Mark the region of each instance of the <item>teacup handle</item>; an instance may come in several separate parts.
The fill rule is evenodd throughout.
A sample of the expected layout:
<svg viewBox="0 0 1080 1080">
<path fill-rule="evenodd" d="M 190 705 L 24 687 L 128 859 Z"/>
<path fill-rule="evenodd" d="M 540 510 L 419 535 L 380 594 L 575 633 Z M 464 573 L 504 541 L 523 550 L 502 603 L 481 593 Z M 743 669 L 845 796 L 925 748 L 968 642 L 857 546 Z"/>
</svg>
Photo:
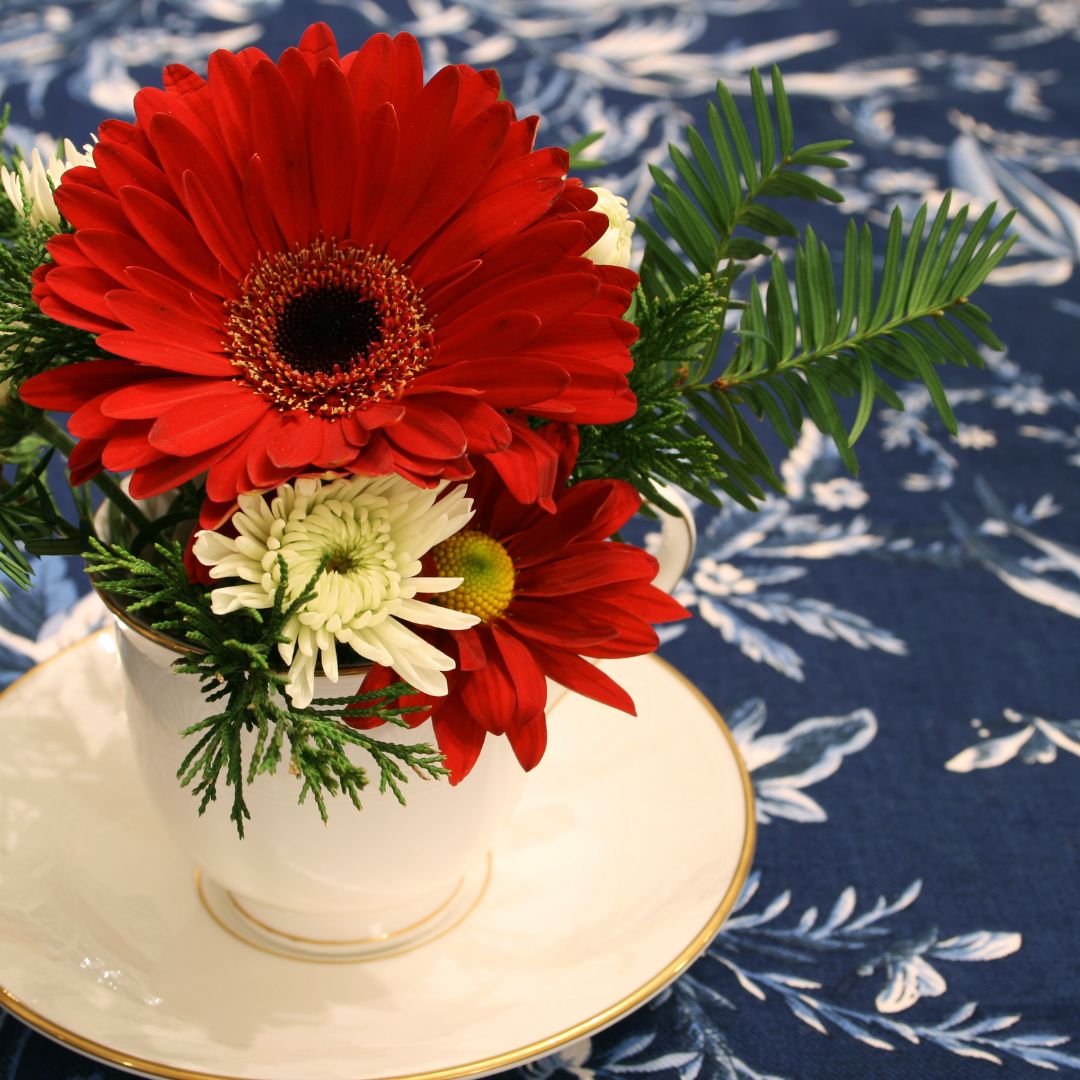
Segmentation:
<svg viewBox="0 0 1080 1080">
<path fill-rule="evenodd" d="M 696 543 L 696 527 L 693 514 L 680 491 L 671 485 L 658 485 L 658 489 L 668 503 L 677 509 L 677 514 L 672 514 L 656 506 L 651 507 L 661 521 L 661 545 L 656 555 L 659 565 L 659 570 L 652 584 L 670 594 L 689 568 L 692 560 Z"/>
</svg>

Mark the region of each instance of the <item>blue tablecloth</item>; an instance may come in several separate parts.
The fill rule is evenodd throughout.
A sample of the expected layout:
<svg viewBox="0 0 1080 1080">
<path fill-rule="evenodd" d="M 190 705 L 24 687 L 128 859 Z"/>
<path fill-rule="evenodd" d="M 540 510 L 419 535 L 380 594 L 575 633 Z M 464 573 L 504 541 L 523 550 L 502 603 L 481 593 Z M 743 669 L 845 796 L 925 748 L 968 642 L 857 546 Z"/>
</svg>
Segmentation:
<svg viewBox="0 0 1080 1080">
<path fill-rule="evenodd" d="M 611 1029 L 511 1075 L 534 1078 L 982 1078 L 1080 1071 L 1080 971 L 1075 903 L 1080 891 L 1075 819 L 1080 768 L 1080 402 L 1076 396 L 1080 302 L 1073 278 L 1080 240 L 1080 5 L 1072 0 L 960 0 L 953 6 L 869 0 L 614 0 L 576 5 L 557 0 L 304 0 L 114 2 L 6 0 L 0 8 L 0 83 L 13 107 L 10 136 L 28 145 L 41 132 L 82 140 L 104 115 L 125 113 L 136 85 L 155 82 L 168 60 L 200 65 L 211 49 L 257 44 L 276 55 L 313 19 L 328 20 L 346 48 L 377 30 L 409 29 L 421 39 L 429 68 L 452 60 L 497 67 L 519 111 L 544 115 L 543 141 L 562 143 L 603 128 L 605 168 L 592 180 L 623 192 L 645 210 L 649 173 L 688 120 L 700 121 L 718 76 L 746 100 L 748 68 L 782 63 L 802 141 L 849 136 L 857 141 L 848 171 L 830 178 L 847 196 L 842 212 L 813 214 L 814 229 L 835 244 L 851 213 L 880 225 L 892 208 L 936 199 L 950 186 L 980 205 L 994 198 L 1019 208 L 1019 244 L 981 299 L 1009 351 L 987 356 L 988 370 L 946 372 L 961 429 L 950 438 L 922 390 L 905 393 L 905 413 L 882 412 L 860 442 L 862 474 L 853 480 L 824 438 L 809 430 L 782 464 L 788 492 L 754 516 L 736 507 L 700 510 L 698 559 L 679 593 L 697 617 L 668 634 L 663 654 L 695 680 L 728 718 L 754 779 L 760 832 L 755 868 L 733 915 L 703 958 L 667 992 Z M 69 566 L 42 566 L 35 590 L 0 606 L 0 670 L 8 682 L 73 633 L 67 614 L 86 587 Z M 104 1080 L 121 1074 L 64 1051 L 7 1016 L 0 1017 L 0 1075 L 6 1080 Z"/>
</svg>

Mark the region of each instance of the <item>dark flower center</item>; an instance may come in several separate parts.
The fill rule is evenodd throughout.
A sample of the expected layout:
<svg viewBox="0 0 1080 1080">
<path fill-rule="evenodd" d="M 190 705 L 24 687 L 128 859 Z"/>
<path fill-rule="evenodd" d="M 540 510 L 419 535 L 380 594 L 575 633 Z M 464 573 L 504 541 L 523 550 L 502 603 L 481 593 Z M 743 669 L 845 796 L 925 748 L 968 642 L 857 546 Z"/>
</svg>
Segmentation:
<svg viewBox="0 0 1080 1080">
<path fill-rule="evenodd" d="M 225 350 L 238 376 L 282 410 L 303 410 L 324 418 L 347 416 L 376 402 L 396 400 L 415 375 L 426 367 L 434 353 L 433 333 L 419 292 L 405 272 L 392 258 L 369 250 L 320 240 L 292 250 L 265 254 L 242 281 L 238 297 L 226 304 Z"/>
<path fill-rule="evenodd" d="M 295 370 L 310 374 L 319 372 L 330 374 L 347 369 L 354 360 L 366 357 L 371 346 L 382 341 L 381 319 L 377 304 L 342 285 L 333 285 L 304 293 L 289 300 L 277 319 L 274 340 L 277 351 Z"/>
</svg>

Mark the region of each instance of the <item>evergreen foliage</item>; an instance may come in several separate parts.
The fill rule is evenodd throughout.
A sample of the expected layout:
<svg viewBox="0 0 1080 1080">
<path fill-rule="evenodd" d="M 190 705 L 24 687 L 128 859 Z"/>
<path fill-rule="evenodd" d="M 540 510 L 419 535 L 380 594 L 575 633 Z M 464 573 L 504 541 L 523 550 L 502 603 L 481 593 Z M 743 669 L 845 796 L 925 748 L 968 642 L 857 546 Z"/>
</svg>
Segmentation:
<svg viewBox="0 0 1080 1080">
<path fill-rule="evenodd" d="M 85 560 L 99 590 L 124 598 L 127 613 L 147 617 L 151 627 L 188 646 L 173 669 L 196 677 L 209 707 L 219 709 L 182 733 L 196 740 L 178 768 L 177 777 L 199 800 L 200 815 L 217 797 L 222 773 L 232 792 L 231 817 L 241 838 L 249 815 L 244 790 L 259 774 L 276 772 L 288 740 L 288 767 L 301 778 L 300 804 L 310 795 L 324 821 L 328 818 L 326 797 L 344 794 L 360 810 L 360 792 L 369 783 L 366 769 L 352 761 L 350 746 L 368 752 L 379 771 L 379 792 L 391 791 L 403 804 L 407 769 L 427 780 L 448 775 L 441 754 L 428 744 L 398 744 L 349 727 L 341 718 L 372 719 L 407 727 L 396 698 L 414 691 L 402 681 L 379 691 L 338 698 L 316 699 L 308 707 L 297 707 L 283 694 L 288 675 L 275 661 L 285 622 L 314 595 L 318 574 L 294 600 L 288 601 L 288 569 L 281 559 L 281 579 L 272 608 L 267 612 L 245 609 L 226 615 L 213 614 L 208 591 L 188 580 L 179 543 L 155 545 L 156 561 L 139 558 L 118 545 L 107 546 L 92 538 Z"/>
<path fill-rule="evenodd" d="M 632 317 L 639 328 L 630 383 L 639 403 L 635 416 L 621 423 L 583 427 L 575 478 L 609 477 L 627 480 L 652 504 L 669 509 L 660 487 L 669 482 L 714 505 L 726 496 L 751 509 L 782 485 L 761 441 L 763 427 L 791 446 L 807 418 L 833 439 L 850 470 L 858 468 L 853 447 L 879 401 L 903 408 L 892 386 L 897 380 L 924 383 L 949 430 L 956 427 L 937 367 L 980 364 L 976 343 L 1002 347 L 969 297 L 1008 252 L 1010 217 L 989 206 L 973 223 L 946 198 L 934 215 L 923 205 L 908 228 L 894 211 L 882 250 L 868 227 L 849 224 L 839 259 L 814 234 L 775 209 L 777 199 L 838 203 L 842 196 L 806 170 L 843 168 L 844 139 L 796 147 L 791 113 L 780 72 L 772 68 L 770 96 L 757 70 L 750 75 L 753 124 L 746 124 L 731 93 L 720 84 L 703 131 L 686 130 L 686 152 L 671 146 L 672 173 L 653 167 L 655 224 L 637 222 L 646 245 Z M 285 567 L 272 610 L 214 615 L 208 589 L 189 582 L 171 529 L 196 517 L 205 492 L 200 482 L 184 484 L 168 514 L 151 521 L 106 472 L 92 480 L 130 523 L 130 545 L 106 548 L 93 537 L 91 500 L 84 487 L 74 491 L 78 521 L 65 521 L 48 486 L 48 467 L 55 451 L 67 456 L 75 444 L 50 418 L 18 401 L 17 386 L 37 372 L 98 355 L 93 334 L 53 321 L 32 299 L 32 273 L 48 260 L 49 229 L 20 214 L 0 195 L 0 557 L 0 572 L 23 588 L 31 584 L 30 554 L 83 552 L 96 585 L 184 645 L 175 670 L 197 678 L 211 714 L 184 733 L 194 740 L 177 773 L 205 810 L 223 785 L 232 788 L 231 818 L 243 836 L 247 785 L 287 760 L 325 821 L 328 797 L 344 793 L 357 808 L 368 777 L 349 752 L 365 750 L 379 771 L 379 788 L 402 800 L 407 768 L 426 779 L 447 775 L 436 749 L 378 740 L 343 723 L 345 713 L 405 725 L 395 700 L 410 689 L 401 683 L 377 694 L 319 700 L 299 709 L 283 694 L 287 677 L 276 657 L 286 621 L 313 594 L 317 577 L 290 602 Z M 582 156 L 600 135 L 592 132 L 570 148 L 575 171 L 600 164 Z M 842 399 L 854 401 L 846 422 Z"/>
<path fill-rule="evenodd" d="M 929 207 L 921 206 L 906 237 L 900 210 L 893 213 L 876 284 L 874 240 L 870 228 L 849 223 L 837 279 L 833 255 L 809 227 L 805 231 L 760 199 L 794 196 L 807 201 L 842 201 L 839 193 L 801 170 L 811 166 L 843 168 L 843 139 L 795 148 L 791 114 L 779 69 L 773 67 L 771 101 L 756 69 L 750 75 L 757 150 L 731 93 L 720 83 L 708 113 L 706 134 L 688 128 L 689 156 L 672 145 L 673 177 L 653 166 L 657 190 L 651 205 L 664 232 L 641 219 L 637 222 L 646 242 L 637 307 L 639 329 L 632 384 L 640 399 L 639 413 L 627 421 L 583 431 L 583 477 L 604 472 L 631 480 L 646 499 L 659 503 L 655 483 L 670 480 L 710 503 L 718 490 L 750 509 L 782 485 L 748 416 L 764 421 L 791 447 L 806 417 L 831 438 L 853 474 L 859 466 L 852 448 L 879 400 L 898 410 L 903 407 L 889 380 L 923 382 L 949 431 L 957 428 L 936 368 L 939 364 L 981 365 L 976 340 L 1000 350 L 985 313 L 968 298 L 1007 253 L 1015 238 L 1006 234 L 1013 215 L 1000 216 L 992 204 L 969 227 L 967 207 L 952 215 L 947 195 L 926 231 Z M 754 259 L 768 259 L 765 280 L 749 279 L 745 300 L 732 299 L 731 288 Z M 769 240 L 795 238 L 793 274 Z M 848 396 L 858 401 L 852 423 L 846 425 L 837 401 Z M 728 312 L 740 312 L 731 349 L 724 349 Z"/>
</svg>

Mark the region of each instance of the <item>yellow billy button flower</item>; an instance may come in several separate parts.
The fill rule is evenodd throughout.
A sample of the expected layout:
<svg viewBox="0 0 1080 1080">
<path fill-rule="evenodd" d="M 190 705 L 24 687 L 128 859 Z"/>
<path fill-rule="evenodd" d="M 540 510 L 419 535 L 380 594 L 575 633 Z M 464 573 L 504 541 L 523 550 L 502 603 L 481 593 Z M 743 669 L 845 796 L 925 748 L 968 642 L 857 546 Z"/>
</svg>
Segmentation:
<svg viewBox="0 0 1080 1080">
<path fill-rule="evenodd" d="M 432 554 L 436 574 L 442 578 L 463 578 L 462 584 L 450 591 L 432 597 L 433 602 L 456 611 L 476 616 L 484 622 L 490 622 L 500 617 L 509 605 L 513 596 L 515 572 L 511 557 L 501 543 L 481 531 L 467 529 L 448 538 L 433 549 Z"/>
</svg>

